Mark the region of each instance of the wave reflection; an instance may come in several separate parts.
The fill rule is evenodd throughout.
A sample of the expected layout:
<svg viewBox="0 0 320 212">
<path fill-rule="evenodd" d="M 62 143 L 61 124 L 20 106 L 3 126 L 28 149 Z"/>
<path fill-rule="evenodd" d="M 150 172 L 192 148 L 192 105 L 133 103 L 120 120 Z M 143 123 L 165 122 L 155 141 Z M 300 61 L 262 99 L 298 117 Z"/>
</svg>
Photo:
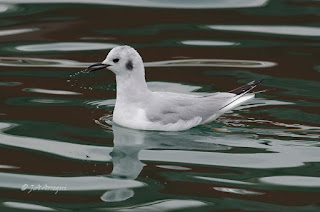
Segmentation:
<svg viewBox="0 0 320 212">
<path fill-rule="evenodd" d="M 302 36 L 320 36 L 320 29 L 319 27 L 299 26 L 291 26 L 285 25 L 275 26 L 269 25 L 271 26 L 264 25 L 266 26 L 250 25 L 209 25 L 208 27 L 215 30 L 233 31 L 248 32 L 262 33 L 273 34 L 285 35 Z"/>
<path fill-rule="evenodd" d="M 31 92 L 47 94 L 64 95 L 83 95 L 80 93 L 71 91 L 57 90 L 53 90 L 37 88 L 24 88 L 26 89 L 22 89 L 27 92 Z"/>
<path fill-rule="evenodd" d="M 173 60 L 163 61 L 149 62 L 145 63 L 146 68 L 147 67 L 172 67 L 185 66 L 206 67 L 236 67 L 255 68 L 261 68 L 272 67 L 278 64 L 275 64 L 277 63 L 266 61 L 244 60 L 239 60 L 217 59 L 184 59 L 182 60 Z"/>
<path fill-rule="evenodd" d="M 0 66 L 4 66 L 25 67 L 56 67 L 77 68 L 83 68 L 88 66 L 92 63 L 82 63 L 77 61 L 61 59 L 51 59 L 37 58 L 17 57 L 0 57 Z"/>
<path fill-rule="evenodd" d="M 11 35 L 20 34 L 24 33 L 31 32 L 39 30 L 38 28 L 26 28 L 22 29 L 18 29 L 4 30 L 0 30 L 0 36 L 4 36 Z M 1 11 L 1 7 L 0 9 Z"/>
<path fill-rule="evenodd" d="M 277 63 L 268 61 L 245 60 L 213 59 L 182 59 L 178 60 L 172 60 L 160 61 L 148 62 L 144 63 L 145 67 L 181 67 L 185 66 L 196 67 L 236 67 L 253 68 L 265 68 L 272 67 L 277 65 Z M 58 59 L 31 58 L 23 57 L 0 57 L 0 66 L 30 67 L 57 67 L 80 68 L 85 68 L 95 62 L 80 62 L 72 60 Z"/>
<path fill-rule="evenodd" d="M 194 9 L 206 9 L 210 8 L 210 9 L 233 8 L 241 8 L 260 7 L 265 6 L 268 2 L 268 0 L 218 0 L 214 1 L 210 0 L 186 1 L 176 0 L 167 1 L 155 0 L 137 0 L 133 1 L 127 0 L 122 1 L 108 0 L 94 0 L 90 1 L 82 0 L 50 0 L 46 1 L 38 0 L 28 0 L 27 4 L 28 3 L 75 3 L 94 4 L 113 5 L 120 6 L 143 7 L 163 8 Z M 23 0 L 11 0 L 10 3 L 27 3 Z"/>
<path fill-rule="evenodd" d="M 235 46 L 241 44 L 239 43 L 234 42 L 220 41 L 203 40 L 184 40 L 186 41 L 181 41 L 181 43 L 185 45 L 198 46 Z"/>
<path fill-rule="evenodd" d="M 265 193 L 259 192 L 251 191 L 244 189 L 231 188 L 221 187 L 214 187 L 214 189 L 218 191 L 232 193 L 244 195 L 262 195 Z"/>
<path fill-rule="evenodd" d="M 16 49 L 20 51 L 27 52 L 34 52 L 55 51 L 63 51 L 61 52 L 68 51 L 80 51 L 97 50 L 112 49 L 112 48 L 117 46 L 116 44 L 102 43 L 95 43 L 75 42 L 59 42 L 55 43 L 36 44 L 17 46 Z"/>
<path fill-rule="evenodd" d="M 56 211 L 55 209 L 45 206 L 43 206 L 35 204 L 27 203 L 16 202 L 12 202 L 6 201 L 8 202 L 3 202 L 2 204 L 7 207 L 12 208 L 23 210 L 41 211 Z"/>
<path fill-rule="evenodd" d="M 4 4 L 0 4 L 0 13 L 2 13 L 6 12 L 11 9 L 14 8 L 10 5 Z"/>
<path fill-rule="evenodd" d="M 260 181 L 267 184 L 271 184 L 284 186 L 303 187 L 320 187 L 320 179 L 319 177 L 301 176 L 269 176 L 271 177 L 266 177 L 260 178 Z"/>
</svg>

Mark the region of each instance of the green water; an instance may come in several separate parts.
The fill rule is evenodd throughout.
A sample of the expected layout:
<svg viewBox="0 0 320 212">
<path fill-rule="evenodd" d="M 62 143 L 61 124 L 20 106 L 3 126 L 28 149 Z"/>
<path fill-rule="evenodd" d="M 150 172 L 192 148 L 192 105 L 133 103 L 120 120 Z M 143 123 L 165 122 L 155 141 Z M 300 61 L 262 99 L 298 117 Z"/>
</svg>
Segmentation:
<svg viewBox="0 0 320 212">
<path fill-rule="evenodd" d="M 55 0 L 0 0 L 0 170 L 0 211 L 176 211 L 320 211 L 320 205 L 320 119 L 319 108 L 320 2 L 311 0 L 231 0 L 171 1 L 149 0 L 122 1 L 96 0 L 91 1 Z M 78 74 L 81 70 L 93 63 L 102 61 L 113 46 L 127 44 L 136 48 L 145 60 L 147 83 L 151 90 L 173 91 L 184 93 L 206 93 L 230 90 L 254 79 L 265 78 L 259 89 L 269 89 L 268 92 L 257 94 L 255 99 L 209 124 L 181 132 L 150 132 L 127 129 L 112 124 L 112 113 L 115 102 L 115 77 L 111 72 L 105 71 L 89 74 Z"/>
</svg>

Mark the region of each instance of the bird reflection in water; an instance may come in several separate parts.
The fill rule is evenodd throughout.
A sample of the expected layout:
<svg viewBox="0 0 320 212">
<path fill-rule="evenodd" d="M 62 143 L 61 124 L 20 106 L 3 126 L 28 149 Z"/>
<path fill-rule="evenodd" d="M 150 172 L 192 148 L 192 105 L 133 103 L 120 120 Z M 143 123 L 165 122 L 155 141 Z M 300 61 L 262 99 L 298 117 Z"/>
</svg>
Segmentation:
<svg viewBox="0 0 320 212">
<path fill-rule="evenodd" d="M 126 128 L 113 124 L 112 128 L 114 136 L 114 147 L 110 155 L 112 158 L 113 168 L 112 173 L 107 177 L 130 180 L 136 180 L 145 165 L 139 158 L 139 154 L 153 149 L 153 151 L 160 150 L 171 150 L 176 151 L 183 150 L 210 151 L 229 150 L 230 147 L 213 143 L 212 138 L 208 137 L 196 129 L 180 132 L 143 131 Z M 134 192 L 132 188 L 122 188 L 107 191 L 101 196 L 101 200 L 108 202 L 117 202 L 126 200 L 134 196 Z"/>
</svg>

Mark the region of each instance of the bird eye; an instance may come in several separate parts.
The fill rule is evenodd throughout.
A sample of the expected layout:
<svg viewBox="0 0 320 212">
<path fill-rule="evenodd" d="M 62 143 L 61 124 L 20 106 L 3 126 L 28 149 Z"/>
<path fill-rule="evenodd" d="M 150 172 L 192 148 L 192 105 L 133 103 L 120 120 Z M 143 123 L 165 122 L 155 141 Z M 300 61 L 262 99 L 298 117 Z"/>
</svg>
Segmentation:
<svg viewBox="0 0 320 212">
<path fill-rule="evenodd" d="M 112 62 L 117 63 L 119 60 L 119 58 L 116 58 L 112 60 L 114 61 Z"/>
</svg>

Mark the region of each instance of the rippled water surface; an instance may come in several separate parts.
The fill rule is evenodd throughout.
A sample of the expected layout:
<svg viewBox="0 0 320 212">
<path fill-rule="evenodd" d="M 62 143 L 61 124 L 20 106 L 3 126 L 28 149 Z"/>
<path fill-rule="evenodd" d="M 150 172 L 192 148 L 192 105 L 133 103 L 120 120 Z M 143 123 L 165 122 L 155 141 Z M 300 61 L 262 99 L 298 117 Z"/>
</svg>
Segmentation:
<svg viewBox="0 0 320 212">
<path fill-rule="evenodd" d="M 320 2 L 316 0 L 217 0 L 185 1 L 137 0 L 129 1 L 95 0 L 91 1 L 75 0 L 0 0 L 0 169 L 0 211 L 57 211 L 61 210 L 108 211 L 320 211 L 320 113 L 319 77 L 320 67 Z M 102 61 L 109 50 L 116 45 L 128 44 L 136 48 L 144 59 L 149 88 L 153 90 L 172 91 L 184 93 L 205 93 L 230 90 L 254 79 L 265 78 L 259 88 L 268 92 L 258 94 L 254 100 L 221 117 L 215 122 L 183 132 L 157 132 L 126 129 L 112 123 L 112 113 L 115 102 L 115 77 L 111 72 L 105 71 L 87 74 L 79 72 L 92 63 Z"/>
</svg>

